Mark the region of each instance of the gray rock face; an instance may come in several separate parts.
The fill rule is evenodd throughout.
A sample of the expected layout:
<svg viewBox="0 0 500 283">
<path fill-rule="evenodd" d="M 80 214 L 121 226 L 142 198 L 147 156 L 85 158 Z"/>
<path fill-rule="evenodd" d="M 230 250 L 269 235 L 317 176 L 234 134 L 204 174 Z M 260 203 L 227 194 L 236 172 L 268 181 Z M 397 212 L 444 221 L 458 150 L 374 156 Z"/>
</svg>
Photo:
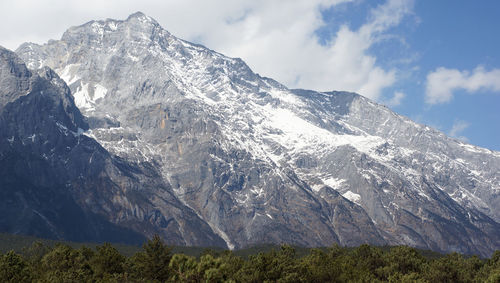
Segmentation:
<svg viewBox="0 0 500 283">
<path fill-rule="evenodd" d="M 322 246 L 337 243 L 344 245 L 373 244 L 404 244 L 441 251 L 455 251 L 488 255 L 500 246 L 500 153 L 464 144 L 430 128 L 413 122 L 357 94 L 341 92 L 322 93 L 308 90 L 291 90 L 273 80 L 254 74 L 242 60 L 230 58 L 201 46 L 174 37 L 153 20 L 140 12 L 124 20 L 93 21 L 67 30 L 61 39 L 44 45 L 24 44 L 16 52 L 33 71 L 48 66 L 58 73 L 70 88 L 77 106 L 87 119 L 89 128 L 83 135 L 94 139 L 117 159 L 127 164 L 147 164 L 147 169 L 135 170 L 128 181 L 117 184 L 117 191 L 136 185 L 135 196 L 158 210 L 154 217 L 167 218 L 173 205 L 164 199 L 167 194 L 177 201 L 178 216 L 190 211 L 196 215 L 182 220 L 175 218 L 185 232 L 176 234 L 181 228 L 166 231 L 162 235 L 167 239 L 174 233 L 180 241 L 192 234 L 208 234 L 196 220 L 208 227 L 216 246 L 221 237 L 231 249 L 258 243 L 290 243 L 309 246 Z M 142 222 L 159 231 L 164 221 L 150 221 L 152 216 L 139 219 L 132 211 L 145 209 L 141 202 L 126 212 L 106 211 L 110 221 L 142 233 Z M 116 199 L 113 191 L 102 200 Z M 96 202 L 95 209 L 105 209 Z M 77 198 L 86 198 L 84 192 Z M 196 244 L 186 240 L 184 244 Z"/>
<path fill-rule="evenodd" d="M 158 233 L 172 243 L 177 244 L 225 246 L 224 242 L 191 210 L 180 203 L 150 164 L 130 163 L 112 156 L 93 139 L 82 134 L 89 127 L 73 101 L 69 88 L 48 66 L 31 73 L 13 52 L 0 48 L 0 67 L 2 86 L 0 90 L 0 101 L 7 103 L 0 105 L 0 210 L 3 216 L 0 222 L 1 232 L 22 233 L 53 238 L 80 241 L 108 241 L 130 243 L 141 243 L 146 237 Z M 157 199 L 148 198 L 152 190 Z"/>
<path fill-rule="evenodd" d="M 0 111 L 8 103 L 13 101 L 19 97 L 28 93 L 32 82 L 32 74 L 24 64 L 22 60 L 12 52 L 7 52 L 7 50 L 0 46 L 0 88 L 1 92 L 0 101 Z"/>
</svg>

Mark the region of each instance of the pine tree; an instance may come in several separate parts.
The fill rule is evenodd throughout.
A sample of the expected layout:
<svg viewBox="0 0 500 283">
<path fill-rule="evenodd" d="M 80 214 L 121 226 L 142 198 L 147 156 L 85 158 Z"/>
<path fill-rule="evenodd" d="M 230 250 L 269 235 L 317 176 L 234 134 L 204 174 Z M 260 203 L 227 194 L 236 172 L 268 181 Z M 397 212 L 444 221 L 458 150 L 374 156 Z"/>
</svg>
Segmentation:
<svg viewBox="0 0 500 283">
<path fill-rule="evenodd" d="M 169 265 L 172 256 L 171 251 L 172 249 L 164 244 L 159 236 L 156 235 L 143 245 L 143 251 L 138 253 L 131 258 L 129 262 L 130 270 L 134 278 L 151 280 L 163 282 L 167 280 L 170 274 Z"/>
</svg>

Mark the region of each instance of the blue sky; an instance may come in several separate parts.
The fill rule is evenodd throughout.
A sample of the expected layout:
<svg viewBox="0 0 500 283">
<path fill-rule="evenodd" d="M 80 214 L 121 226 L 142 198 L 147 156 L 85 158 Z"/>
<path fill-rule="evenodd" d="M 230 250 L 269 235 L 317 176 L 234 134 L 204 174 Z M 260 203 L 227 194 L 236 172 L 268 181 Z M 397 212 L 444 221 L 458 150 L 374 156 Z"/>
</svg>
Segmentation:
<svg viewBox="0 0 500 283">
<path fill-rule="evenodd" d="M 407 67 L 418 67 L 418 71 L 412 74 L 410 78 L 400 82 L 403 92 L 407 94 L 406 98 L 395 110 L 416 120 L 433 126 L 447 133 L 467 139 L 470 143 L 482 146 L 495 150 L 500 150 L 500 96 L 499 90 L 486 85 L 476 90 L 469 91 L 459 88 L 453 91 L 453 98 L 448 102 L 434 104 L 425 102 L 426 82 L 426 76 L 440 67 L 462 71 L 471 72 L 479 66 L 483 66 L 487 72 L 500 68 L 500 39 L 497 35 L 500 27 L 500 1 L 460 1 L 422 1 L 416 3 L 414 13 L 419 18 L 417 26 L 402 25 L 395 32 L 405 35 L 409 48 L 418 59 Z M 500 81 L 500 74 L 496 74 L 496 80 Z M 383 54 L 389 59 L 391 55 Z"/>
<path fill-rule="evenodd" d="M 174 1 L 90 0 L 1 0 L 0 5 L 0 45 L 14 49 L 21 43 L 27 41 L 42 43 L 50 39 L 58 39 L 69 26 L 78 25 L 94 19 L 116 18 L 122 19 L 139 10 L 154 18 L 165 28 L 175 35 L 204 45 L 229 56 L 243 58 L 253 70 L 262 75 L 274 78 L 292 88 L 306 88 L 318 90 L 343 90 L 354 91 L 388 106 L 396 112 L 473 144 L 500 151 L 500 39 L 498 31 L 500 27 L 500 1 L 492 0 L 473 1 L 459 0 L 300 0 L 290 1 L 268 0 L 213 0 L 209 1 L 195 0 Z"/>
<path fill-rule="evenodd" d="M 391 105 L 392 109 L 418 122 L 430 125 L 450 135 L 493 150 L 500 150 L 500 92 L 498 88 L 492 87 L 485 83 L 483 87 L 470 91 L 459 87 L 451 91 L 453 96 L 450 101 L 435 103 L 426 102 L 425 96 L 427 84 L 427 75 L 441 68 L 454 69 L 464 72 L 472 72 L 480 65 L 488 72 L 500 68 L 500 38 L 497 33 L 500 26 L 500 1 L 494 1 L 450 1 L 439 1 L 416 1 L 411 13 L 399 24 L 386 32 L 387 38 L 372 46 L 369 52 L 377 58 L 378 63 L 385 68 L 395 68 L 401 73 L 395 84 L 383 90 L 382 96 L 390 96 L 391 92 L 398 91 L 405 94 L 399 105 Z M 357 29 L 365 23 L 371 10 L 386 1 L 358 1 L 346 3 L 323 10 L 322 15 L 326 25 L 317 30 L 320 42 L 325 45 L 334 36 L 342 24 L 346 24 L 352 29 Z M 496 80 L 500 81 L 500 77 L 496 74 Z"/>
</svg>

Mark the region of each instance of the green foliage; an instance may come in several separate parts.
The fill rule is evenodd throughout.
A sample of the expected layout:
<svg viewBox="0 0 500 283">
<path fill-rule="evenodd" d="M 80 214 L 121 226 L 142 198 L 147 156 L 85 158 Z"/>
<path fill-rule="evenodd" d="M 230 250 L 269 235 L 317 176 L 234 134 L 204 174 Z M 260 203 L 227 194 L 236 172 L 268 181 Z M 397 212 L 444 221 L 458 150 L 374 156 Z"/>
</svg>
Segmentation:
<svg viewBox="0 0 500 283">
<path fill-rule="evenodd" d="M 486 261 L 479 271 L 476 277 L 476 281 L 479 282 L 500 282 L 500 251 L 496 251 L 491 257 L 491 258 Z"/>
<path fill-rule="evenodd" d="M 387 280 L 394 282 L 411 281 L 417 281 L 421 279 L 419 276 L 426 262 L 426 260 L 416 249 L 405 246 L 392 247 L 389 252 L 384 255 L 384 266 L 379 268 L 377 271 L 381 278 Z"/>
<path fill-rule="evenodd" d="M 182 254 L 175 254 L 170 261 L 169 266 L 170 271 L 171 269 L 171 280 L 175 282 L 195 282 L 200 280 L 198 273 L 198 263 L 195 257 L 189 256 Z"/>
<path fill-rule="evenodd" d="M 42 275 L 42 280 L 48 282 L 82 282 L 91 280 L 93 273 L 89 261 L 93 257 L 94 252 L 86 247 L 76 250 L 67 245 L 61 244 L 56 246 L 40 260 L 45 274 Z"/>
<path fill-rule="evenodd" d="M 237 275 L 238 278 L 245 282 L 304 282 L 305 280 L 303 267 L 297 259 L 296 256 L 295 249 L 289 246 L 285 245 L 281 247 L 279 253 L 274 249 L 267 253 L 260 253 L 254 256 L 250 256 L 250 259 L 244 263 Z"/>
<path fill-rule="evenodd" d="M 172 257 L 171 251 L 172 249 L 164 244 L 159 236 L 155 235 L 153 238 L 143 245 L 143 251 L 139 252 L 132 256 L 128 262 L 129 268 L 132 278 L 139 279 L 143 279 L 162 282 L 167 280 L 169 277 L 169 264 Z"/>
<path fill-rule="evenodd" d="M 474 256 L 467 259 L 461 255 L 456 253 L 453 253 L 433 261 L 429 264 L 427 269 L 424 273 L 424 278 L 431 282 L 474 282 L 484 262 Z"/>
<path fill-rule="evenodd" d="M 97 251 L 90 261 L 95 280 L 102 280 L 112 278 L 116 275 L 120 274 L 124 272 L 124 266 L 126 258 L 118 252 L 118 250 L 108 243 L 105 244 L 96 248 Z"/>
<path fill-rule="evenodd" d="M 484 260 L 474 256 L 468 257 L 455 253 L 438 257 L 434 254 L 430 257 L 424 256 L 421 251 L 405 246 L 379 248 L 368 245 L 362 245 L 356 248 L 347 248 L 336 246 L 318 249 L 298 249 L 284 244 L 279 249 L 251 248 L 256 253 L 240 256 L 232 251 L 206 250 L 198 257 L 180 253 L 172 253 L 172 248 L 165 245 L 157 235 L 143 245 L 142 250 L 129 257 L 123 256 L 115 246 L 108 244 L 97 246 L 95 250 L 82 246 L 78 248 L 63 244 L 51 246 L 36 241 L 28 248 L 23 249 L 22 255 L 12 251 L 0 255 L 0 282 L 500 282 L 500 251 L 495 252 L 489 259 Z"/>
<path fill-rule="evenodd" d="M 305 277 L 306 281 L 311 282 L 340 282 L 340 278 L 342 273 L 342 264 L 341 260 L 347 251 L 337 246 L 330 249 L 326 252 L 322 250 L 318 249 L 312 249 L 309 255 L 302 257 L 301 264 L 305 272 Z"/>
<path fill-rule="evenodd" d="M 22 254 L 29 265 L 30 265 L 33 277 L 40 278 L 45 271 L 42 265 L 42 259 L 45 255 L 51 251 L 50 247 L 47 246 L 39 241 L 37 241 L 32 243 L 30 247 L 21 249 L 23 250 Z"/>
<path fill-rule="evenodd" d="M 9 251 L 4 255 L 0 259 L 0 277 L 2 280 L 2 282 L 27 282 L 31 281 L 32 277 L 32 273 L 28 264 L 21 256 L 17 254 L 13 251 Z"/>
</svg>

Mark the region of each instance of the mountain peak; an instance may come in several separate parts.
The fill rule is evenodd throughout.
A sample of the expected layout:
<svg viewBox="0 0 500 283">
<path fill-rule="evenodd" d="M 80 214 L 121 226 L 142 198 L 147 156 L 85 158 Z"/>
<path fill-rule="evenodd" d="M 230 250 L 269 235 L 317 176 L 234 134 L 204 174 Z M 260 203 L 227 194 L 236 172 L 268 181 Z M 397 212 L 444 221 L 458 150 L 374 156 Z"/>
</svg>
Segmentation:
<svg viewBox="0 0 500 283">
<path fill-rule="evenodd" d="M 139 11 L 137 11 L 137 12 L 130 14 L 127 19 L 128 20 L 132 18 L 142 18 L 147 17 L 143 12 Z"/>
<path fill-rule="evenodd" d="M 32 73 L 27 69 L 23 61 L 13 52 L 0 46 L 0 109 L 6 104 L 16 99 L 21 94 L 25 94 L 29 91 L 31 84 Z"/>
<path fill-rule="evenodd" d="M 125 20 L 128 22 L 135 20 L 136 20 L 142 23 L 153 24 L 158 24 L 157 21 L 150 17 L 144 14 L 143 12 L 138 11 L 134 13 L 128 16 L 129 17 Z"/>
<path fill-rule="evenodd" d="M 140 37 L 145 34 L 149 34 L 155 30 L 161 28 L 157 21 L 141 12 L 137 12 L 132 14 L 125 20 L 106 19 L 106 20 L 91 21 L 79 26 L 75 26 L 68 29 L 62 36 L 61 40 L 70 43 L 80 44 L 85 42 L 90 43 L 97 41 L 101 41 L 106 34 L 124 31 L 126 31 L 127 36 L 130 35 L 129 30 Z"/>
</svg>

